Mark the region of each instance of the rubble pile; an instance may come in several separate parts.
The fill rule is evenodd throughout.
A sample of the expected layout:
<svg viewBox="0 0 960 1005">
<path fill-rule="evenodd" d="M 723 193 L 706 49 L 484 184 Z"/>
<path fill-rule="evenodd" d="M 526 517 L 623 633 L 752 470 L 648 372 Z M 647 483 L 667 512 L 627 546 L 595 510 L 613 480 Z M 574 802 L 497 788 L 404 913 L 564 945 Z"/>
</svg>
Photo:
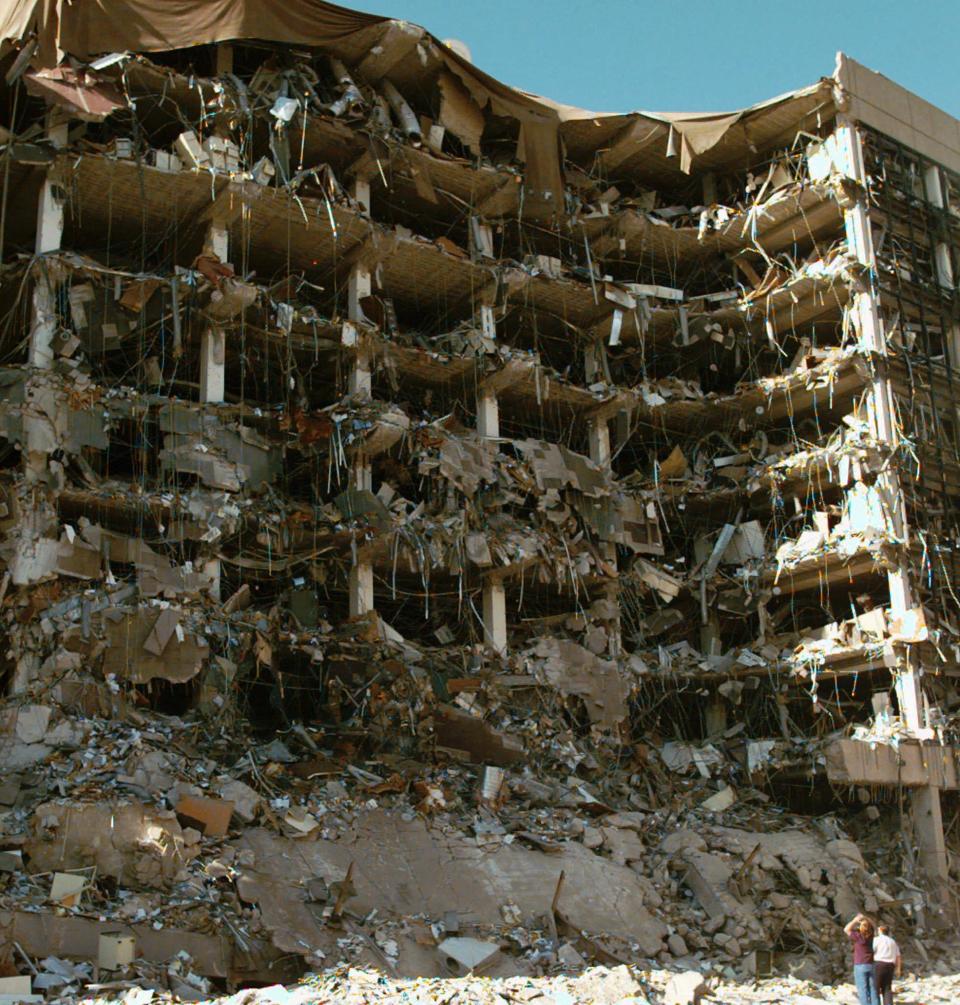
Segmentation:
<svg viewBox="0 0 960 1005">
<path fill-rule="evenodd" d="M 588 720 L 570 725 L 561 689 L 540 686 L 536 650 L 525 660 L 530 673 L 493 675 L 500 689 L 461 690 L 468 680 L 449 680 L 445 696 L 414 663 L 369 690 L 363 723 L 341 710 L 343 733 L 295 724 L 264 741 L 238 719 L 225 724 L 221 713 L 160 714 L 134 702 L 118 685 L 78 666 L 64 667 L 54 688 L 7 706 L 3 800 L 2 863 L 10 936 L 23 952 L 82 962 L 103 934 L 128 936 L 150 975 L 165 967 L 171 945 L 204 989 L 348 962 L 399 975 L 448 974 L 451 939 L 485 950 L 530 975 L 584 967 L 592 960 L 721 969 L 733 976 L 749 977 L 757 953 L 778 946 L 779 967 L 823 980 L 842 970 L 845 953 L 836 920 L 861 907 L 895 913 L 910 930 L 924 923 L 925 898 L 919 889 L 895 875 L 873 872 L 835 814 L 811 820 L 773 805 L 722 743 L 625 747 Z M 897 862 L 887 842 L 875 848 L 875 862 Z M 501 701 L 505 710 L 478 718 L 477 707 Z M 156 978 L 175 991 L 184 977 Z"/>
<path fill-rule="evenodd" d="M 891 920 L 910 956 L 954 916 L 960 614 L 954 560 L 960 475 L 953 376 L 959 357 L 960 152 L 955 121 L 840 54 L 833 77 L 729 116 L 586 113 L 501 85 L 420 27 L 307 0 L 220 2 L 196 23 L 135 0 L 121 19 L 90 5 L 0 2 L 0 304 L 0 998 L 75 997 L 83 987 L 141 1005 L 154 993 L 192 1001 L 268 984 L 275 999 L 364 993 L 376 970 L 382 994 L 495 994 L 471 975 L 499 974 L 511 999 L 689 1001 L 703 983 L 781 979 L 800 996 L 845 970 L 842 924 L 861 909 Z"/>
</svg>

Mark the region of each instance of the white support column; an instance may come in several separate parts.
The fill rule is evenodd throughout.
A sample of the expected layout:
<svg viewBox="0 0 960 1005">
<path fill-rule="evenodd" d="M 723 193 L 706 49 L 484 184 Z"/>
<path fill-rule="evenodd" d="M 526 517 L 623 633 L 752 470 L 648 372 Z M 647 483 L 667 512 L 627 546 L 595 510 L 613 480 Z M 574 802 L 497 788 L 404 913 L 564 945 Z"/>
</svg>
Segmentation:
<svg viewBox="0 0 960 1005">
<path fill-rule="evenodd" d="M 508 645 L 508 635 L 506 613 L 506 590 L 502 580 L 488 574 L 484 579 L 482 605 L 484 644 L 500 653 L 506 653 Z M 476 403 L 476 422 L 478 434 L 484 438 L 497 439 L 500 435 L 499 405 L 496 389 L 490 386 L 480 386 Z M 479 311 L 483 333 L 488 337 L 497 338 L 493 306 L 479 305 Z"/>
<path fill-rule="evenodd" d="M 934 785 L 911 790 L 915 835 L 922 865 L 933 883 L 939 883 L 945 875 L 946 864 L 939 792 Z M 878 299 L 872 288 L 856 293 L 853 304 L 853 318 L 862 347 L 881 356 L 887 355 L 886 335 L 883 329 Z M 920 677 L 915 667 L 911 648 L 907 645 L 904 666 L 900 668 L 896 683 L 901 718 L 910 730 L 919 731 L 925 727 Z M 893 447 L 899 440 L 894 418 L 893 396 L 888 380 L 879 374 L 872 381 L 869 398 L 869 418 L 873 434 L 881 441 Z M 844 215 L 849 248 L 857 260 L 875 274 L 876 262 L 869 215 L 865 199 L 861 197 Z M 836 131 L 847 174 L 865 189 L 867 180 L 860 135 L 853 124 L 841 122 Z M 904 500 L 895 466 L 890 466 L 877 478 L 877 486 L 889 503 L 894 533 L 905 543 L 909 540 Z M 888 573 L 891 613 L 897 617 L 914 606 L 907 563 L 901 556 L 896 568 Z"/>
<path fill-rule="evenodd" d="M 955 288 L 955 282 L 949 244 L 942 242 L 938 242 L 935 246 L 935 262 L 938 280 L 941 286 L 951 290 Z M 924 188 L 928 202 L 933 206 L 939 209 L 945 208 L 945 199 L 939 166 L 931 165 L 924 173 Z"/>
<path fill-rule="evenodd" d="M 887 354 L 886 339 L 881 320 L 878 300 L 872 290 L 856 292 L 853 303 L 853 318 L 860 344 L 865 349 L 883 357 Z M 872 379 L 868 404 L 870 425 L 877 439 L 893 446 L 898 442 L 892 395 L 888 380 L 881 374 Z M 875 271 L 875 256 L 868 210 L 864 200 L 860 198 L 854 206 L 845 212 L 845 224 L 849 246 L 856 259 L 871 271 Z M 866 179 L 860 138 L 854 126 L 845 124 L 838 127 L 837 133 L 846 161 L 845 167 L 849 176 L 863 185 Z M 894 533 L 906 543 L 908 532 L 904 502 L 896 473 L 888 471 L 882 476 L 884 493 L 891 502 L 891 517 Z M 902 561 L 898 568 L 888 573 L 891 607 L 895 615 L 901 615 L 914 606 L 907 567 Z M 918 708 L 916 701 L 912 700 L 908 703 L 911 708 Z M 912 726 L 921 725 L 918 720 Z"/>
<path fill-rule="evenodd" d="M 351 568 L 349 576 L 349 617 L 358 617 L 366 614 L 375 609 L 374 584 L 374 574 L 373 567 L 369 560 L 363 558 L 359 558 Z"/>
<path fill-rule="evenodd" d="M 349 575 L 349 613 L 351 617 L 362 616 L 375 609 L 374 572 L 370 557 L 357 553 Z M 363 299 L 372 294 L 372 274 L 365 264 L 358 262 L 352 266 L 348 280 L 348 317 L 351 322 L 358 323 L 365 319 L 361 304 Z M 372 366 L 370 354 L 361 343 L 356 350 L 347 386 L 350 394 L 365 397 L 372 396 Z M 354 459 L 350 477 L 351 487 L 360 491 L 372 491 L 372 467 L 369 459 L 361 454 Z M 351 186 L 350 195 L 368 211 L 370 206 L 370 186 L 368 181 L 362 178 L 355 178 Z"/>
<path fill-rule="evenodd" d="M 612 461 L 611 440 L 609 426 L 609 418 L 605 413 L 588 420 L 587 428 L 590 459 L 601 468 L 609 469 Z M 608 654 L 612 659 L 618 657 L 622 647 L 622 638 L 619 613 L 619 591 L 617 583 L 613 582 L 606 589 L 607 598 L 617 610 L 617 617 L 609 639 Z M 616 570 L 617 566 L 616 544 L 612 542 L 602 542 L 600 546 L 605 561 Z"/>
<path fill-rule="evenodd" d="M 508 643 L 506 612 L 506 591 L 502 580 L 488 575 L 484 581 L 483 598 L 483 615 L 484 641 L 487 646 L 500 653 L 506 652 Z"/>
<path fill-rule="evenodd" d="M 368 267 L 362 262 L 358 262 L 351 267 L 348 282 L 348 317 L 351 322 L 359 323 L 365 319 L 361 302 L 372 294 L 372 275 Z M 370 356 L 361 346 L 356 353 L 349 380 L 349 394 L 370 396 L 372 392 L 372 370 Z M 356 178 L 351 185 L 350 193 L 353 199 L 369 210 L 370 200 L 370 184 L 366 179 Z"/>
<path fill-rule="evenodd" d="M 470 220 L 470 248 L 472 256 L 475 260 L 494 258 L 493 233 L 491 227 L 481 221 L 480 217 L 472 216 Z"/>
<path fill-rule="evenodd" d="M 600 467 L 606 468 L 610 466 L 612 457 L 611 452 L 611 440 L 608 421 L 603 417 L 602 419 L 593 419 L 588 422 L 588 431 L 589 453 L 591 460 Z"/>
<path fill-rule="evenodd" d="M 492 305 L 480 305 L 478 310 L 481 329 L 483 335 L 489 338 L 496 339 L 496 326 L 494 308 Z"/>
<path fill-rule="evenodd" d="M 224 329 L 220 326 L 209 323 L 201 335 L 199 393 L 200 401 L 204 403 L 223 403 L 225 396 L 226 338 Z M 229 259 L 229 235 L 226 223 L 215 219 L 209 224 L 204 245 L 204 251 L 214 256 L 225 265 Z M 218 558 L 213 558 L 204 564 L 203 572 L 213 580 L 210 595 L 213 600 L 220 600 L 222 565 Z"/>
<path fill-rule="evenodd" d="M 359 348 L 351 369 L 348 384 L 348 390 L 351 395 L 370 397 L 372 393 L 372 372 L 370 356 L 365 350 Z"/>
<path fill-rule="evenodd" d="M 41 369 L 49 367 L 53 361 L 53 342 L 56 332 L 56 291 L 45 263 L 39 261 L 34 268 L 35 281 L 33 293 L 32 316 L 28 360 L 30 365 Z M 43 182 L 38 203 L 35 248 L 37 256 L 60 250 L 64 224 L 64 209 L 59 194 L 59 185 L 51 169 Z M 53 125 L 52 113 L 48 113 L 48 137 L 55 148 L 62 149 L 67 145 L 69 124 L 65 122 Z"/>
<path fill-rule="evenodd" d="M 370 459 L 362 454 L 358 454 L 353 461 L 351 473 L 351 487 L 358 491 L 372 491 L 372 465 Z"/>
<path fill-rule="evenodd" d="M 936 165 L 931 165 L 924 173 L 924 186 L 927 198 L 931 205 L 941 210 L 948 209 L 948 201 L 943 187 L 941 169 Z M 956 284 L 949 245 L 944 242 L 938 242 L 935 247 L 935 262 L 938 280 L 944 288 L 954 291 Z M 960 325 L 952 321 L 944 341 L 948 360 L 954 370 L 960 371 Z"/>
<path fill-rule="evenodd" d="M 200 401 L 207 403 L 221 403 L 225 400 L 226 338 L 224 328 L 210 323 L 201 336 Z M 208 253 L 216 257 L 221 263 L 227 264 L 229 259 L 229 234 L 226 224 L 221 221 L 213 221 L 208 228 L 204 249 Z"/>
<path fill-rule="evenodd" d="M 603 377 L 602 368 L 601 355 L 602 351 L 599 343 L 595 340 L 584 348 L 584 368 L 586 383 L 590 384 Z"/>
<path fill-rule="evenodd" d="M 211 578 L 211 586 L 209 591 L 209 595 L 211 599 L 217 602 L 221 601 L 221 564 L 219 558 L 214 558 L 205 562 L 202 567 L 202 573 Z"/>
<path fill-rule="evenodd" d="M 943 828 L 940 795 L 940 789 L 936 786 L 931 785 L 911 790 L 911 806 L 919 862 L 926 873 L 934 882 L 947 883 L 949 871 Z"/>
<path fill-rule="evenodd" d="M 374 572 L 372 563 L 369 557 L 357 553 L 349 575 L 349 617 L 358 617 L 366 614 L 375 609 L 374 580 Z M 372 466 L 369 459 L 362 454 L 355 457 L 350 474 L 350 483 L 352 488 L 359 491 L 372 491 Z"/>
<path fill-rule="evenodd" d="M 477 431 L 481 437 L 494 439 L 500 437 L 499 408 L 498 399 L 495 392 L 481 390 L 477 400 Z"/>
<path fill-rule="evenodd" d="M 350 195 L 363 211 L 369 214 L 371 209 L 371 187 L 369 179 L 365 177 L 356 176 L 350 186 Z"/>
</svg>

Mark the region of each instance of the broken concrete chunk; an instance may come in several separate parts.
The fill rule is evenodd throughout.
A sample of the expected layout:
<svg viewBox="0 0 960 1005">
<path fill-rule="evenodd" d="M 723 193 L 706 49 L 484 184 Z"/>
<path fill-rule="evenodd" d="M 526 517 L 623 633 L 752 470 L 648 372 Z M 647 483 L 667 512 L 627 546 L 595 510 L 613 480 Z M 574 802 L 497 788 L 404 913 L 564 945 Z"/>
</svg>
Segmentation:
<svg viewBox="0 0 960 1005">
<path fill-rule="evenodd" d="M 111 876 L 132 889 L 164 887 L 177 875 L 191 857 L 184 851 L 181 830 L 173 813 L 145 807 L 137 803 L 101 803 L 87 805 L 68 803 L 45 803 L 38 806 L 31 823 L 31 832 L 24 846 L 31 872 L 67 871 L 95 867 L 98 875 Z"/>
<path fill-rule="evenodd" d="M 465 752 L 474 763 L 507 766 L 521 759 L 524 752 L 523 740 L 498 731 L 473 715 L 445 705 L 438 708 L 435 719 L 435 730 L 437 742 L 440 746 Z"/>
<path fill-rule="evenodd" d="M 179 800 L 176 807 L 177 816 L 183 821 L 184 825 L 193 827 L 208 837 L 221 837 L 226 835 L 234 809 L 234 803 L 225 800 L 183 795 Z"/>
<path fill-rule="evenodd" d="M 128 679 L 136 683 L 145 683 L 156 677 L 181 684 L 200 672 L 209 650 L 203 638 L 183 629 L 181 609 L 171 607 L 162 609 L 143 607 L 134 612 L 117 608 L 104 610 L 104 619 L 108 645 L 104 653 L 103 666 L 104 674 L 113 674 L 119 679 Z"/>
<path fill-rule="evenodd" d="M 679 829 L 665 836 L 660 846 L 660 851 L 669 855 L 673 855 L 683 851 L 689 847 L 697 850 L 706 851 L 706 844 L 700 834 L 688 829 Z"/>
<path fill-rule="evenodd" d="M 17 712 L 16 725 L 15 729 L 17 738 L 22 742 L 27 744 L 40 743 L 46 735 L 52 711 L 49 707 L 36 705 L 28 705 L 20 708 Z"/>
<path fill-rule="evenodd" d="M 664 1005 L 698 1005 L 703 997 L 708 994 L 708 986 L 703 975 L 695 971 L 689 971 L 672 976 L 668 982 L 663 997 Z"/>
<path fill-rule="evenodd" d="M 534 651 L 535 655 L 543 660 L 542 669 L 549 684 L 561 693 L 583 699 L 592 723 L 603 730 L 615 731 L 627 714 L 626 700 L 629 694 L 629 685 L 621 675 L 617 663 L 599 658 L 588 650 L 568 640 L 544 639 L 539 642 Z"/>
<path fill-rule="evenodd" d="M 466 937 L 447 938 L 439 944 L 438 949 L 446 969 L 456 976 L 464 976 L 490 965 L 499 954 L 500 950 L 499 944 Z"/>
<path fill-rule="evenodd" d="M 682 936 L 677 933 L 673 933 L 668 938 L 668 948 L 671 954 L 676 957 L 683 957 L 687 955 L 689 951 L 687 945 Z"/>
<path fill-rule="evenodd" d="M 702 808 L 710 812 L 721 812 L 731 807 L 736 801 L 736 794 L 734 789 L 729 786 L 725 787 L 701 803 Z"/>
<path fill-rule="evenodd" d="M 231 780 L 219 786 L 218 792 L 221 798 L 233 804 L 233 811 L 239 819 L 247 823 L 252 823 L 255 819 L 262 800 L 256 791 L 240 780 Z"/>
</svg>

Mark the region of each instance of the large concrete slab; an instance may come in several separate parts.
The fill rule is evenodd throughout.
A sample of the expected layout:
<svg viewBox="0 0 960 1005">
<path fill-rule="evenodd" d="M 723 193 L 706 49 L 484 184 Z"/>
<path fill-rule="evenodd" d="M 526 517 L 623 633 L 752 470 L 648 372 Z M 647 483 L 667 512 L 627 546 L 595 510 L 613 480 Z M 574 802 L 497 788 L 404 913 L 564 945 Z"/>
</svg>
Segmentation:
<svg viewBox="0 0 960 1005">
<path fill-rule="evenodd" d="M 943 789 L 954 790 L 960 788 L 960 774 L 957 766 L 960 753 L 956 747 L 933 744 L 902 742 L 896 748 L 883 744 L 874 745 L 851 739 L 842 739 L 834 742 L 827 750 L 827 776 L 833 782 L 863 785 L 882 785 L 911 787 L 934 786 Z"/>
<path fill-rule="evenodd" d="M 243 898 L 259 903 L 265 924 L 279 949 L 306 954 L 321 941 L 316 916 L 307 903 L 303 880 L 320 875 L 329 882 L 342 879 L 352 861 L 356 898 L 349 907 L 360 914 L 375 907 L 386 914 L 438 916 L 454 910 L 480 924 L 502 925 L 501 906 L 512 902 L 528 917 L 548 914 L 559 875 L 566 873 L 558 907 L 573 925 L 588 932 L 603 932 L 638 942 L 643 956 L 658 953 L 668 929 L 644 907 L 644 890 L 636 873 L 596 854 L 578 843 L 565 844 L 560 854 L 547 854 L 513 844 L 491 850 L 479 847 L 467 837 L 430 827 L 421 818 L 405 821 L 398 815 L 376 809 L 359 817 L 353 832 L 336 841 L 285 839 L 263 829 L 248 831 L 238 844 L 255 852 L 256 866 L 244 869 L 238 885 Z"/>
</svg>

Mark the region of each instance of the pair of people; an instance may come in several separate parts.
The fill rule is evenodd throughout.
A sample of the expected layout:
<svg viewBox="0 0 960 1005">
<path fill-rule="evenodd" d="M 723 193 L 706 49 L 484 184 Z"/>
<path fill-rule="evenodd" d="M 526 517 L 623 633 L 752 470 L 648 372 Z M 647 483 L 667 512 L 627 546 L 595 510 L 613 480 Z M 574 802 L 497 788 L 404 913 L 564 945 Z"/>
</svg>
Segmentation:
<svg viewBox="0 0 960 1005">
<path fill-rule="evenodd" d="M 872 920 L 863 914 L 859 914 L 845 926 L 844 931 L 853 945 L 854 979 L 860 1005 L 880 1005 L 881 996 L 884 1005 L 893 1005 L 892 983 L 894 976 L 900 977 L 902 973 L 902 960 L 898 945 L 890 935 L 887 925 L 876 926 Z"/>
</svg>

